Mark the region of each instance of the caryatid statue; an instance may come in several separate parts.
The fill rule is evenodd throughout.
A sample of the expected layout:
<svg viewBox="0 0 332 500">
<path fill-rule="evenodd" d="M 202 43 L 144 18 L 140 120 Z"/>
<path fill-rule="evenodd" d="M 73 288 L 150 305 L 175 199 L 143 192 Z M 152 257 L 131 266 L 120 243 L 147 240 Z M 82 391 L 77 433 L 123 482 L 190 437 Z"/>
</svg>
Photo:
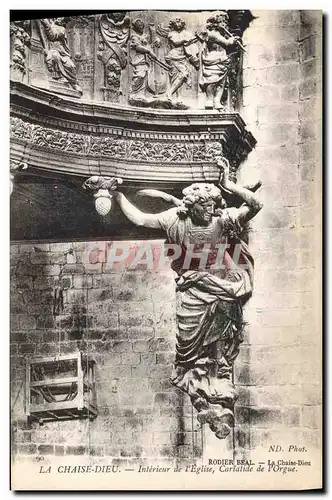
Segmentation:
<svg viewBox="0 0 332 500">
<path fill-rule="evenodd" d="M 193 184 L 183 190 L 183 199 L 179 200 L 171 195 L 159 192 L 161 197 L 178 205 L 161 213 L 151 214 L 141 212 L 119 191 L 112 192 L 123 212 L 135 225 L 151 228 L 160 228 L 165 231 L 168 243 L 181 247 L 181 255 L 173 261 L 171 267 L 177 274 L 177 324 L 178 328 L 175 364 L 171 380 L 173 384 L 189 395 L 192 403 L 198 413 L 197 418 L 202 424 L 207 423 L 219 439 L 228 436 L 233 424 L 233 409 L 237 396 L 232 380 L 232 368 L 242 340 L 243 320 L 242 308 L 251 295 L 253 288 L 253 261 L 247 245 L 242 238 L 243 228 L 260 210 L 262 206 L 254 192 L 229 180 L 229 165 L 227 159 L 219 158 L 217 163 L 221 171 L 219 188 L 213 184 L 199 183 Z M 222 192 L 239 199 L 239 207 L 226 205 Z M 147 196 L 159 193 L 146 191 Z"/>
</svg>

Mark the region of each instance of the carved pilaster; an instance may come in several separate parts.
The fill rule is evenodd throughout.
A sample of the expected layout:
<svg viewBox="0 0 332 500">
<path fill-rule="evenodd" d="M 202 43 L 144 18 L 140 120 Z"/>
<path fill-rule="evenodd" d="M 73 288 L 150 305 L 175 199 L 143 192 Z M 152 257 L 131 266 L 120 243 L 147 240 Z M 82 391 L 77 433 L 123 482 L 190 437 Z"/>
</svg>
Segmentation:
<svg viewBox="0 0 332 500">
<path fill-rule="evenodd" d="M 30 44 L 31 38 L 31 22 L 25 20 L 10 23 L 11 52 L 11 79 L 14 80 L 23 81 L 24 76 L 27 71 L 27 48 Z"/>
<path fill-rule="evenodd" d="M 114 12 L 100 16 L 99 21 L 99 28 L 100 36 L 98 48 L 98 53 L 97 57 L 101 60 L 104 68 L 104 87 L 102 88 L 104 95 L 104 100 L 108 101 L 119 102 L 121 91 L 121 75 L 123 70 L 127 65 L 127 44 L 129 36 L 129 18 L 125 11 Z"/>
</svg>

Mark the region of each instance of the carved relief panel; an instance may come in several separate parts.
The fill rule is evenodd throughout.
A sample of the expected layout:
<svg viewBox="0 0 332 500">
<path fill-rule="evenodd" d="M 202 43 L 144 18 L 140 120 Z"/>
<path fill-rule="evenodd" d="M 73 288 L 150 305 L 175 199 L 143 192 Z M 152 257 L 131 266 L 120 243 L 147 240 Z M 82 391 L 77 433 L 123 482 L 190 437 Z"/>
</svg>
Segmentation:
<svg viewBox="0 0 332 500">
<path fill-rule="evenodd" d="M 250 11 L 173 12 L 151 11 L 115 11 L 91 16 L 33 20 L 32 25 L 31 50 L 29 83 L 34 86 L 48 89 L 56 93 L 131 106 L 165 109 L 214 109 L 223 112 L 231 112 L 238 109 L 241 102 L 242 56 L 244 49 L 241 40 L 242 35 L 252 19 Z M 12 31 L 18 33 L 13 37 L 12 63 L 22 67 L 24 59 L 22 37 L 26 39 L 25 31 L 13 25 Z"/>
</svg>

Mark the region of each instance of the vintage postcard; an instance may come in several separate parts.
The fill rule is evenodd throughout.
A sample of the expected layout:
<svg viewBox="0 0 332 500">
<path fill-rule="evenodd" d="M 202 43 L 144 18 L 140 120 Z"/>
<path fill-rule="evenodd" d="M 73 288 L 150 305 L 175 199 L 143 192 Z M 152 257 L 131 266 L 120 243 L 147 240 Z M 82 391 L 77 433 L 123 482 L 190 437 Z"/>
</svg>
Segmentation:
<svg viewBox="0 0 332 500">
<path fill-rule="evenodd" d="M 303 490 L 322 489 L 322 128 L 322 12 L 318 10 L 218 10 L 60 11 L 44 11 L 42 16 L 12 10 L 10 28 L 11 329 L 10 333 L 11 449 L 11 489 L 18 490 Z"/>
</svg>

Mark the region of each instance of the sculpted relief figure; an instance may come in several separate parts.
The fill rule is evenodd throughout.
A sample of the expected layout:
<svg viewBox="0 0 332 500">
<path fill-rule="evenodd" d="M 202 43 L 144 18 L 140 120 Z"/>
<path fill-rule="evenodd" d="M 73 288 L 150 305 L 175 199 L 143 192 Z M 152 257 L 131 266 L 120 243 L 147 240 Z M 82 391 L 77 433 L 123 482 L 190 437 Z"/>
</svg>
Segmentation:
<svg viewBox="0 0 332 500">
<path fill-rule="evenodd" d="M 197 70 L 199 69 L 199 60 L 198 56 L 199 50 L 197 42 L 198 42 L 198 37 L 186 29 L 186 24 L 184 20 L 180 18 L 175 18 L 170 21 L 168 30 L 161 27 L 158 28 L 158 33 L 163 36 L 167 36 L 170 49 L 165 58 L 166 63 L 169 65 L 170 85 L 167 94 L 170 99 L 180 89 L 184 83 L 188 83 L 190 75 L 190 64 Z"/>
<path fill-rule="evenodd" d="M 257 196 L 250 190 L 233 183 L 229 178 L 229 165 L 226 159 L 218 159 L 218 165 L 221 171 L 220 187 L 210 184 L 193 184 L 183 190 L 183 199 L 179 200 L 165 193 L 157 192 L 165 199 L 172 201 L 177 206 L 158 214 L 143 213 L 130 203 L 122 193 L 114 190 L 113 194 L 125 215 L 136 225 L 163 229 L 167 237 L 167 242 L 181 249 L 179 256 L 172 261 L 172 268 L 177 274 L 177 322 L 178 328 L 175 365 L 172 383 L 190 396 L 193 405 L 198 413 L 198 420 L 202 423 L 207 423 L 218 438 L 224 438 L 229 434 L 233 421 L 233 407 L 237 396 L 232 381 L 232 367 L 241 343 L 243 325 L 242 308 L 251 295 L 253 287 L 253 261 L 247 245 L 242 238 L 243 229 L 247 222 L 255 216 L 261 208 Z M 227 207 L 221 193 L 226 192 L 240 199 L 240 207 Z M 157 196 L 154 190 L 150 196 Z"/>
<path fill-rule="evenodd" d="M 240 37 L 229 36 L 228 28 L 228 14 L 225 12 L 208 19 L 205 32 L 200 35 L 205 42 L 205 47 L 202 53 L 202 72 L 199 84 L 201 89 L 206 93 L 206 103 L 205 107 L 209 109 L 213 108 L 220 109 L 224 108 L 225 89 L 232 60 L 226 49 L 232 47 L 239 48 Z"/>
<path fill-rule="evenodd" d="M 164 93 L 166 89 L 167 79 L 167 74 L 164 70 L 168 71 L 169 67 L 164 62 L 160 60 L 155 52 L 160 46 L 160 40 L 155 37 L 155 32 L 153 24 L 149 26 L 149 33 L 146 32 L 144 22 L 140 19 L 136 19 L 131 26 L 131 34 L 129 43 L 130 51 L 130 61 L 132 68 L 132 73 L 131 94 L 136 94 L 136 97 L 140 96 L 143 98 L 148 96 L 148 94 L 155 95 L 159 95 Z"/>
<path fill-rule="evenodd" d="M 65 18 L 62 17 L 54 19 L 42 19 L 37 21 L 36 20 L 45 54 L 45 59 L 47 67 L 51 74 L 53 79 L 69 83 L 72 88 L 81 92 L 80 86 L 78 84 L 76 67 L 71 54 L 68 44 L 66 29 L 67 22 Z"/>
</svg>

